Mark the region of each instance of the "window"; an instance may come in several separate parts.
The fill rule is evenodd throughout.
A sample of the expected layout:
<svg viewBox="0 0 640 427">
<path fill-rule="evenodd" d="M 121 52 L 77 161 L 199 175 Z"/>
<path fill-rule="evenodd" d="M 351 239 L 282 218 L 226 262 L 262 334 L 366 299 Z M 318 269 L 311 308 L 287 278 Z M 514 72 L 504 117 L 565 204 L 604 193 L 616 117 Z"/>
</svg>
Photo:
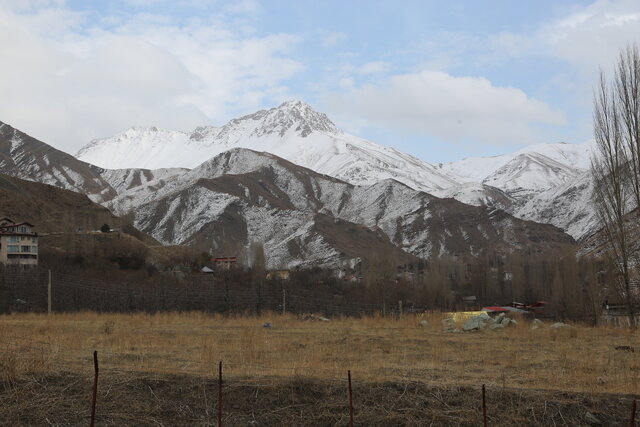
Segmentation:
<svg viewBox="0 0 640 427">
<path fill-rule="evenodd" d="M 22 246 L 21 247 L 21 252 L 30 252 L 31 246 L 24 245 Z"/>
<path fill-rule="evenodd" d="M 19 252 L 19 246 L 17 245 L 8 245 L 8 252 Z"/>
<path fill-rule="evenodd" d="M 37 237 L 32 237 L 32 242 L 35 243 L 37 242 Z"/>
<path fill-rule="evenodd" d="M 33 253 L 37 253 L 37 246 L 32 246 L 31 248 L 31 252 Z"/>
<path fill-rule="evenodd" d="M 9 236 L 9 242 L 14 242 L 14 243 L 19 241 L 19 237 L 17 236 Z"/>
<path fill-rule="evenodd" d="M 20 232 L 25 233 L 27 232 L 27 227 L 23 226 L 21 227 L 20 228 Z"/>
</svg>

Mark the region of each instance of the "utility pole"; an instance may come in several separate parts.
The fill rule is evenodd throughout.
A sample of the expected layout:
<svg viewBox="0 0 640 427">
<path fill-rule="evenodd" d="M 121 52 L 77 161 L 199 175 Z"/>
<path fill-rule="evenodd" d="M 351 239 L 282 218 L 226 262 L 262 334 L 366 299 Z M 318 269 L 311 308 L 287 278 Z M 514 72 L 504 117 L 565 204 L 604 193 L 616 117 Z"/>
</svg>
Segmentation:
<svg viewBox="0 0 640 427">
<path fill-rule="evenodd" d="M 49 316 L 51 314 L 52 306 L 52 296 L 51 294 L 52 290 L 51 275 L 51 271 L 49 268 L 48 273 L 48 312 Z"/>
<path fill-rule="evenodd" d="M 285 315 L 286 309 L 286 289 L 283 288 L 282 293 L 283 291 L 282 309 L 282 315 Z"/>
</svg>

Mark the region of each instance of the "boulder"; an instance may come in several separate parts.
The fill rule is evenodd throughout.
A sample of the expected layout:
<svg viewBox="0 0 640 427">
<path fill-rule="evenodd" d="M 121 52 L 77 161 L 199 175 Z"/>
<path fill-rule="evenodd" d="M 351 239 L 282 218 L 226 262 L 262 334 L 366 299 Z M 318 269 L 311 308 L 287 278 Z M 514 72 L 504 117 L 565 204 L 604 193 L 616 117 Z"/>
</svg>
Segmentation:
<svg viewBox="0 0 640 427">
<path fill-rule="evenodd" d="M 506 328 L 504 323 L 497 323 L 497 322 L 495 323 L 490 325 L 489 328 L 491 330 L 498 330 Z"/>
<path fill-rule="evenodd" d="M 463 331 L 467 332 L 470 331 L 483 330 L 488 326 L 495 323 L 495 322 L 487 313 L 483 313 L 479 315 L 471 318 L 466 321 L 463 326 Z"/>
<path fill-rule="evenodd" d="M 419 322 L 419 326 L 424 327 L 428 326 L 428 321 L 424 319 Z"/>
<path fill-rule="evenodd" d="M 571 326 L 562 322 L 556 322 L 549 327 L 552 329 L 557 329 L 570 328 Z"/>
</svg>

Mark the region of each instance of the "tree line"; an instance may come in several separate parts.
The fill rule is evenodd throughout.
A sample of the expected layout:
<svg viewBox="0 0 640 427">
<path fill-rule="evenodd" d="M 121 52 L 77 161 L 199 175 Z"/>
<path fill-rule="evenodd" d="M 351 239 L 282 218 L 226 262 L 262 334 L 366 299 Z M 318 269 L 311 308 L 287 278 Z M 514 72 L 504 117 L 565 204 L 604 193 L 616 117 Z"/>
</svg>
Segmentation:
<svg viewBox="0 0 640 427">
<path fill-rule="evenodd" d="M 630 44 L 620 52 L 611 77 L 601 71 L 599 80 L 594 92 L 593 124 L 595 143 L 595 149 L 592 156 L 593 200 L 596 212 L 602 228 L 601 234 L 605 249 L 604 254 L 610 267 L 610 289 L 626 306 L 631 325 L 635 325 L 635 318 L 638 311 L 640 252 L 639 248 L 638 209 L 640 205 L 640 55 L 637 44 Z"/>
<path fill-rule="evenodd" d="M 318 268 L 291 270 L 288 279 L 275 278 L 267 279 L 264 258 L 257 244 L 251 267 L 217 271 L 213 274 L 193 273 L 181 277 L 169 272 L 151 272 L 145 269 L 120 271 L 105 277 L 104 271 L 63 263 L 49 264 L 45 258 L 37 269 L 28 271 L 3 268 L 0 272 L 0 312 L 25 311 L 47 311 L 48 271 L 51 270 L 53 307 L 55 311 L 143 312 L 200 310 L 221 313 L 245 313 L 258 314 L 267 311 L 298 313 L 321 313 L 326 315 L 399 314 L 401 303 L 403 312 L 443 311 L 477 309 L 489 305 L 509 305 L 515 302 L 530 304 L 540 301 L 547 302 L 546 315 L 595 323 L 607 296 L 603 292 L 603 285 L 609 279 L 606 275 L 607 267 L 604 263 L 577 257 L 574 251 L 555 251 L 544 253 L 515 253 L 506 256 L 495 254 L 464 258 L 445 257 L 432 260 L 396 260 L 382 254 L 373 255 L 361 264 L 355 274 L 341 277 L 335 269 Z M 475 296 L 476 300 L 471 306 L 463 302 L 465 296 Z"/>
</svg>

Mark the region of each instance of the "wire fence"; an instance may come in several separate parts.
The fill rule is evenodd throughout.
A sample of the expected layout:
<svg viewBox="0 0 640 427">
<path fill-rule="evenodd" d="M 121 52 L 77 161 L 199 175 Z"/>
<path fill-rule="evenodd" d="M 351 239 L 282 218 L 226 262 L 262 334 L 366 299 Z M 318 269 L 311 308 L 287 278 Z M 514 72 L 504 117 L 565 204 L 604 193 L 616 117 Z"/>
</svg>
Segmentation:
<svg viewBox="0 0 640 427">
<path fill-rule="evenodd" d="M 234 313 L 257 314 L 270 311 L 295 314 L 318 313 L 327 316 L 346 316 L 387 315 L 396 316 L 408 313 L 421 313 L 433 311 L 431 307 L 422 306 L 394 298 L 389 298 L 362 290 L 357 294 L 316 284 L 293 283 L 286 281 L 263 281 L 259 283 L 229 281 L 204 275 L 195 275 L 189 280 L 175 280 L 141 281 L 88 277 L 82 271 L 35 269 L 31 270 L 0 270 L 0 312 L 47 312 L 50 305 L 53 312 L 74 312 L 85 311 L 129 313 L 134 312 L 197 311 L 213 313 Z M 580 315 L 559 314 L 550 307 L 527 314 L 533 319 L 570 321 L 592 325 L 601 324 L 623 328 L 631 325 L 629 317 L 624 310 L 602 310 Z M 640 316 L 635 317 L 636 326 L 640 325 Z"/>
<path fill-rule="evenodd" d="M 248 375 L 252 378 L 251 387 L 254 389 L 260 386 L 258 373 L 264 371 L 272 372 L 280 370 L 282 376 L 291 379 L 296 377 L 296 367 L 288 368 L 277 368 L 256 364 L 225 362 L 220 361 L 211 365 L 211 369 L 204 373 L 201 369 L 192 369 L 187 360 L 174 361 L 174 364 L 180 363 L 180 367 L 168 371 L 164 370 L 157 370 L 153 372 L 165 372 L 173 375 L 178 371 L 184 373 L 201 375 L 217 379 L 217 395 L 211 408 L 216 415 L 217 426 L 225 425 L 230 419 L 225 417 L 224 403 L 230 403 L 227 396 L 229 383 L 227 379 L 223 377 L 223 365 L 226 372 L 230 371 L 237 382 L 239 373 L 251 371 Z M 98 395 L 99 379 L 99 371 L 102 379 L 109 378 L 110 388 L 113 384 L 113 375 L 127 374 L 130 380 L 132 372 L 145 372 L 138 363 L 123 363 L 119 359 L 115 368 L 108 366 L 119 353 L 93 350 L 93 359 L 89 353 L 84 356 L 74 355 L 77 362 L 75 373 L 80 376 L 85 375 L 89 378 L 89 369 L 93 360 L 93 388 L 87 391 L 90 395 L 90 426 L 94 426 L 96 421 L 100 422 L 100 417 L 109 417 L 108 412 L 104 411 L 97 415 L 96 408 L 101 398 L 106 398 L 105 394 Z M 371 384 L 366 381 L 355 377 L 352 382 L 352 369 L 345 369 L 341 366 L 332 368 L 312 367 L 304 367 L 304 372 L 308 375 L 310 371 L 320 372 L 324 380 L 329 382 L 334 386 L 344 389 L 344 399 L 343 407 L 344 415 L 350 426 L 355 425 L 358 419 L 357 409 L 371 404 L 366 398 L 362 401 L 358 401 L 359 394 L 353 392 L 354 388 L 370 388 Z M 495 412 L 487 398 L 492 386 L 487 387 L 484 383 L 471 385 L 467 388 L 475 388 L 477 392 L 477 403 L 471 405 L 470 411 L 477 411 L 478 418 L 482 420 L 482 425 L 486 427 L 494 422 L 500 424 L 500 415 Z M 617 405 L 625 406 L 626 418 L 631 426 L 636 426 L 637 404 L 635 397 L 628 396 L 630 402 L 617 401 Z M 400 400 L 404 395 L 409 383 L 415 382 L 410 372 L 405 373 L 396 372 L 394 380 L 401 378 L 406 390 L 399 396 Z M 443 396 L 437 397 L 437 390 L 430 393 L 448 409 L 450 408 Z M 588 416 L 582 415 L 574 421 L 590 421 L 586 424 L 593 424 Z M 191 360 L 194 366 L 201 366 L 201 361 Z M 98 354 L 103 365 L 99 369 Z M 414 422 L 419 423 L 421 420 L 415 418 Z M 236 414 L 239 407 L 234 405 Z M 548 402 L 544 402 L 546 412 Z M 560 418 L 566 423 L 560 412 Z M 458 396 L 453 400 L 460 400 Z M 63 350 L 62 354 L 69 353 Z M 494 385 L 494 390 L 499 387 Z M 149 388 L 153 395 L 153 390 Z"/>
<path fill-rule="evenodd" d="M 47 270 L 26 271 L 6 271 L 0 275 L 0 300 L 4 301 L 4 312 L 47 312 L 50 297 L 52 310 L 60 312 L 88 311 L 107 312 L 118 312 L 201 311 L 223 313 L 259 313 L 263 311 L 287 312 L 296 314 L 307 313 L 321 313 L 332 316 L 337 315 L 358 316 L 378 313 L 390 314 L 400 311 L 424 311 L 425 308 L 412 306 L 399 308 L 397 302 L 387 304 L 384 300 L 377 304 L 365 302 L 319 286 L 290 286 L 284 281 L 238 284 L 201 276 L 197 280 L 171 283 L 160 281 L 155 284 L 84 277 L 81 272 L 55 272 L 50 276 Z"/>
</svg>

